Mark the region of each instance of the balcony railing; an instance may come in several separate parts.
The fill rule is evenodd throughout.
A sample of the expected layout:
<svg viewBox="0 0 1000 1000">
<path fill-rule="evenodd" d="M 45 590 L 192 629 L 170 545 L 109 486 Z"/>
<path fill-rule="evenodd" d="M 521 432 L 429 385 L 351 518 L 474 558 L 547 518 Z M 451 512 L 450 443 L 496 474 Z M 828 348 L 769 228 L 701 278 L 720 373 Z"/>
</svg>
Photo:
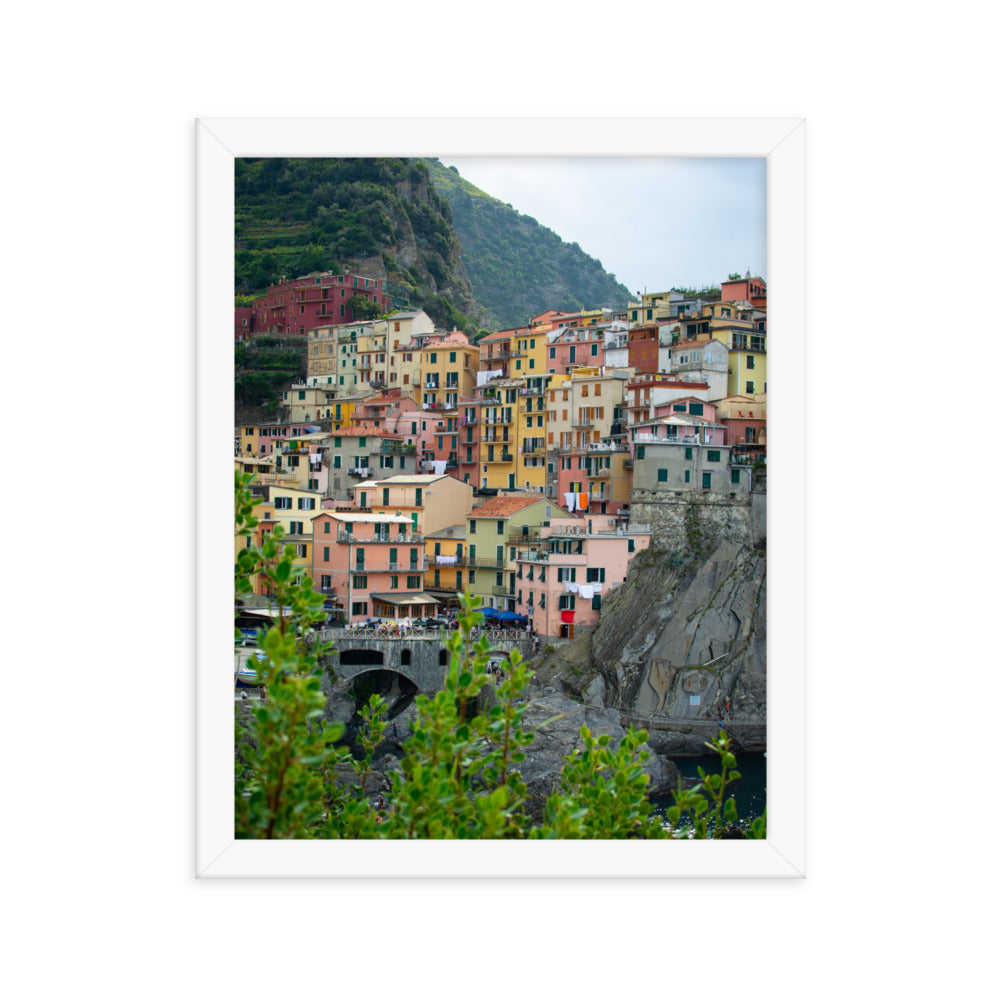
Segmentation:
<svg viewBox="0 0 1000 1000">
<path fill-rule="evenodd" d="M 344 531 L 337 531 L 337 542 L 350 542 L 363 545 L 374 544 L 396 544 L 401 546 L 408 544 L 421 544 L 425 541 L 423 534 L 412 532 L 402 535 L 376 534 L 370 537 L 363 537 Z"/>
<path fill-rule="evenodd" d="M 537 541 L 541 536 L 539 529 L 530 530 L 526 533 L 522 533 L 520 529 L 515 529 L 508 532 L 507 539 L 509 544 L 513 544 L 519 542 L 526 542 Z"/>
<path fill-rule="evenodd" d="M 571 427 L 576 428 L 585 428 L 593 426 L 593 418 L 579 418 L 571 421 Z"/>
<path fill-rule="evenodd" d="M 514 596 L 511 590 L 505 585 L 494 585 L 491 589 L 492 594 L 495 596 L 508 597 L 512 597 Z"/>
<path fill-rule="evenodd" d="M 473 568 L 488 568 L 495 569 L 500 568 L 504 565 L 503 561 L 499 561 L 495 558 L 484 557 L 476 555 L 477 556 L 468 556 L 465 564 Z"/>
</svg>

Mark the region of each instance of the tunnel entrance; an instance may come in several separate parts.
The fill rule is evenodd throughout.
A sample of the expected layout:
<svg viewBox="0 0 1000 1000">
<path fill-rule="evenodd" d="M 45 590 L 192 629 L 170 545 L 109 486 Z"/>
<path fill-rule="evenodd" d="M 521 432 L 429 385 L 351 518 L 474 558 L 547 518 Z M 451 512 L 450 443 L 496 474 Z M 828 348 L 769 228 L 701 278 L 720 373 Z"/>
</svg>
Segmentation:
<svg viewBox="0 0 1000 1000">
<path fill-rule="evenodd" d="M 373 693 L 381 695 L 387 702 L 387 718 L 391 718 L 403 711 L 413 700 L 417 693 L 417 685 L 403 675 L 392 670 L 376 669 L 359 674 L 355 679 L 351 691 L 359 709 L 367 703 Z"/>
</svg>

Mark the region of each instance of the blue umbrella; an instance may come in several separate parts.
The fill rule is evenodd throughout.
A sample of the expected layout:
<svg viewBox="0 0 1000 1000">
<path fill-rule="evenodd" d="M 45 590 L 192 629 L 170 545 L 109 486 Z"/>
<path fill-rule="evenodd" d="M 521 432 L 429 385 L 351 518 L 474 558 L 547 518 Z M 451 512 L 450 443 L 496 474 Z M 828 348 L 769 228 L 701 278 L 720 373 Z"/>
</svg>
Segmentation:
<svg viewBox="0 0 1000 1000">
<path fill-rule="evenodd" d="M 527 621 L 522 616 L 512 611 L 506 610 L 496 614 L 496 620 L 504 622 L 522 622 Z"/>
<path fill-rule="evenodd" d="M 484 606 L 481 610 L 486 619 L 492 618 L 498 616 L 498 612 L 494 607 L 490 606 Z"/>
</svg>

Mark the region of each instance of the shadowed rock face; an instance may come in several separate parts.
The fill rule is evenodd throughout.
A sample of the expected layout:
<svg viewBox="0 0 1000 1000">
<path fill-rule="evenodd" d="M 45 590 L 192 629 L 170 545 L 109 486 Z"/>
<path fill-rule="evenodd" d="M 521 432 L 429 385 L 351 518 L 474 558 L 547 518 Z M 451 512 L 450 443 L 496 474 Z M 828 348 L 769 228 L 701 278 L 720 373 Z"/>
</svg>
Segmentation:
<svg viewBox="0 0 1000 1000">
<path fill-rule="evenodd" d="M 666 556 L 651 552 L 630 576 L 626 585 L 612 595 L 592 640 L 592 660 L 605 679 L 608 688 L 607 705 L 655 721 L 717 721 L 729 705 L 728 716 L 735 721 L 764 723 L 766 716 L 765 676 L 766 644 L 766 557 L 740 545 L 721 545 L 682 577 Z"/>
</svg>

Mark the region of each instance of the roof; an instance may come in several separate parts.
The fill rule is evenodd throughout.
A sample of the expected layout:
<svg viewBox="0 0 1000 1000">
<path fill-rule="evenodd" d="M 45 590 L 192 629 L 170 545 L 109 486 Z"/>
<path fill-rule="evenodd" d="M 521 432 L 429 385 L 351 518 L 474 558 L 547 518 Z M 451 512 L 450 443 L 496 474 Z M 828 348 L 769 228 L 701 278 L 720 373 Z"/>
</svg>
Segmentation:
<svg viewBox="0 0 1000 1000">
<path fill-rule="evenodd" d="M 385 479 L 369 479 L 354 485 L 356 487 L 371 487 L 404 486 L 410 485 L 423 487 L 444 479 L 451 479 L 458 482 L 455 478 L 446 474 L 437 475 L 431 474 L 413 474 L 415 475 L 389 477 Z"/>
<path fill-rule="evenodd" d="M 476 518 L 491 518 L 502 519 L 510 516 L 538 503 L 552 504 L 551 500 L 543 496 L 532 496 L 520 497 L 498 496 L 488 500 L 468 513 L 467 517 Z"/>
<path fill-rule="evenodd" d="M 371 592 L 370 597 L 381 602 L 399 606 L 414 604 L 430 604 L 437 605 L 440 600 L 424 592 L 401 594 L 392 592 L 386 593 Z"/>
<path fill-rule="evenodd" d="M 401 515 L 397 515 L 366 513 L 354 513 L 325 509 L 311 519 L 314 520 L 323 515 L 329 516 L 336 520 L 353 523 L 396 523 L 410 525 L 411 518 Z"/>
<path fill-rule="evenodd" d="M 351 427 L 329 432 L 325 437 L 371 437 L 390 440 L 403 440 L 400 435 L 390 433 L 380 429 L 371 429 Z"/>
<path fill-rule="evenodd" d="M 456 525 L 430 533 L 425 533 L 425 539 L 451 539 L 460 540 L 466 538 L 466 523 Z"/>
<path fill-rule="evenodd" d="M 719 424 L 706 418 L 681 412 L 677 412 L 664 417 L 657 418 L 652 420 L 638 422 L 631 426 L 637 427 L 644 426 L 655 426 L 663 424 L 696 425 L 698 426 L 717 427 L 724 427 L 725 425 Z"/>
<path fill-rule="evenodd" d="M 506 331 L 498 331 L 487 335 L 481 338 L 477 343 L 492 342 L 503 340 L 508 340 L 517 333 L 511 329 Z"/>
</svg>

